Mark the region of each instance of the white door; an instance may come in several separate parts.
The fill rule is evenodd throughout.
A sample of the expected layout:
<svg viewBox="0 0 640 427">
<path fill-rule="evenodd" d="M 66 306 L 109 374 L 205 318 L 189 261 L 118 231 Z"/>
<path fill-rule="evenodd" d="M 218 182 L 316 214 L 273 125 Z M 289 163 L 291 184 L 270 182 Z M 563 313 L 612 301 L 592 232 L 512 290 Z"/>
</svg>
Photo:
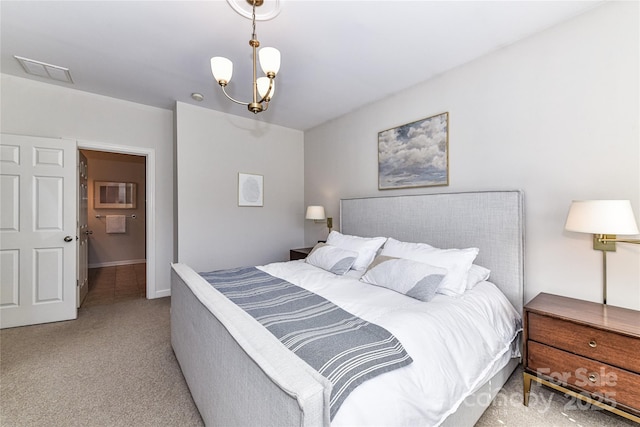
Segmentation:
<svg viewBox="0 0 640 427">
<path fill-rule="evenodd" d="M 4 328 L 72 319 L 77 317 L 76 300 L 76 151 L 76 141 L 2 134 L 0 138 L 0 173 L 1 193 L 0 228 L 0 327 Z"/>
<path fill-rule="evenodd" d="M 88 228 L 88 165 L 87 158 L 78 150 L 78 217 L 77 215 L 78 223 L 77 235 L 79 238 L 78 242 L 77 281 L 77 307 L 80 307 L 88 292 L 88 239 L 90 232 Z"/>
</svg>

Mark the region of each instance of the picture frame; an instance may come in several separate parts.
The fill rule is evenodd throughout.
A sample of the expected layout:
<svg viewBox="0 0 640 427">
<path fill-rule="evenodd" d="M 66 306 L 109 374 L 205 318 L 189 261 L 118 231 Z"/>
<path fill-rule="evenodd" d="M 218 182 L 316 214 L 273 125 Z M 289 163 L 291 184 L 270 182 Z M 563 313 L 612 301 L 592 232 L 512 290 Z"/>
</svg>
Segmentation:
<svg viewBox="0 0 640 427">
<path fill-rule="evenodd" d="M 420 187 L 443 186 L 449 185 L 449 113 L 445 112 L 379 132 L 378 137 L 378 190 Z"/>
<path fill-rule="evenodd" d="M 238 173 L 238 206 L 263 207 L 263 182 L 264 180 L 262 175 L 242 173 Z"/>
<path fill-rule="evenodd" d="M 119 182 L 95 181 L 94 186 L 94 209 L 136 209 L 137 189 L 137 183 Z"/>
</svg>

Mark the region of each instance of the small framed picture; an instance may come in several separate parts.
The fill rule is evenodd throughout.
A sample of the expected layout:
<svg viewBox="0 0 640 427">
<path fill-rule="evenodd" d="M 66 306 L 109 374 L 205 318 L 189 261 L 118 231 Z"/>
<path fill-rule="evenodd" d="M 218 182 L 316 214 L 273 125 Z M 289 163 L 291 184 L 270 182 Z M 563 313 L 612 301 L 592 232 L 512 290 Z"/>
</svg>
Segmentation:
<svg viewBox="0 0 640 427">
<path fill-rule="evenodd" d="M 263 207 L 263 176 L 261 175 L 238 173 L 238 206 L 244 206 Z"/>
<path fill-rule="evenodd" d="M 94 194 L 94 208 L 99 209 L 136 209 L 136 183 L 116 182 L 95 181 Z"/>
</svg>

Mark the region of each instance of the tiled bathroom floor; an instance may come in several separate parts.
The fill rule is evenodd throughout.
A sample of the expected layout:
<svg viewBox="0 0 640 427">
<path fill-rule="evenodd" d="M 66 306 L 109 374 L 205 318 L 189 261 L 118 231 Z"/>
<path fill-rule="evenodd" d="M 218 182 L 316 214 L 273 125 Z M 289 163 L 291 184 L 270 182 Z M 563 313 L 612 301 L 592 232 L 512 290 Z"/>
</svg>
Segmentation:
<svg viewBox="0 0 640 427">
<path fill-rule="evenodd" d="M 83 302 L 81 307 L 110 304 L 121 301 L 146 297 L 146 263 L 135 264 L 109 267 L 93 268 L 89 269 L 89 290 L 87 296 Z"/>
</svg>

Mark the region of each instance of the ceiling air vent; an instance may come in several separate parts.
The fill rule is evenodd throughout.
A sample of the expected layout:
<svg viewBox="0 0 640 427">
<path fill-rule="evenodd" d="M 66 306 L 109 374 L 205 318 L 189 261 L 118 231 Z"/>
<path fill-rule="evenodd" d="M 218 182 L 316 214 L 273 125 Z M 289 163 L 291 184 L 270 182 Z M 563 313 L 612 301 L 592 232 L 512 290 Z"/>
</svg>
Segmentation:
<svg viewBox="0 0 640 427">
<path fill-rule="evenodd" d="M 68 68 L 61 67 L 30 59 L 18 56 L 14 56 L 21 65 L 27 74 L 30 74 L 63 82 L 73 83 L 70 73 Z"/>
</svg>

